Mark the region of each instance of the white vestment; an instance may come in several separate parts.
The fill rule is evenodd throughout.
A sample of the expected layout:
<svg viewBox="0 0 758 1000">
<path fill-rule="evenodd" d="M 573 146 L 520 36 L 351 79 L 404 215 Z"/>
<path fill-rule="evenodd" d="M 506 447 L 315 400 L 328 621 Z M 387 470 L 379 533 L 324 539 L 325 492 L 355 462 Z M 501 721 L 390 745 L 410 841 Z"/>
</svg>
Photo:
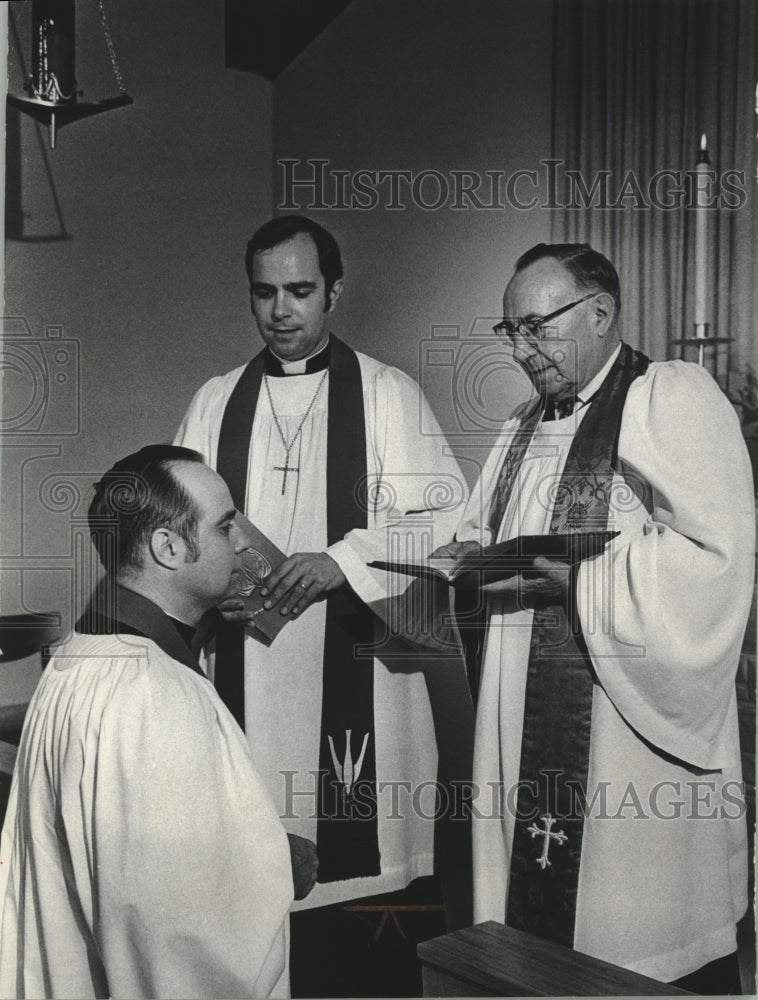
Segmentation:
<svg viewBox="0 0 758 1000">
<path fill-rule="evenodd" d="M 253 764 L 243 735 L 207 679 L 167 656 L 152 640 L 131 636 L 72 635 L 49 662 L 27 712 L 0 849 L 0 997 L 267 997 L 284 970 L 284 923 L 293 894 L 290 854 L 285 833 Z"/>
<path fill-rule="evenodd" d="M 618 448 L 624 475 L 615 475 L 608 527 L 621 531 L 602 557 L 583 563 L 578 575 L 578 605 L 583 633 L 598 677 L 593 694 L 588 790 L 589 815 L 584 824 L 574 944 L 576 949 L 667 982 L 735 949 L 735 921 L 746 911 L 747 855 L 734 677 L 751 598 L 754 550 L 754 501 L 750 468 L 735 413 L 712 379 L 699 367 L 678 361 L 654 364 L 631 384 L 622 418 Z M 484 652 L 476 731 L 474 777 L 480 798 L 474 820 L 475 919 L 505 921 L 532 614 L 493 596 Z M 485 526 L 502 459 L 519 422 L 509 420 L 484 469 L 456 537 L 488 542 L 550 531 L 552 487 L 558 483 L 577 426 L 589 410 L 585 408 L 564 419 L 539 424 L 514 484 L 496 540 Z M 637 485 L 644 502 L 628 487 Z"/>
<path fill-rule="evenodd" d="M 351 530 L 344 539 L 327 547 L 327 459 L 328 375 L 289 454 L 297 473 L 288 473 L 285 493 L 281 492 L 285 450 L 271 411 L 266 385 L 261 385 L 251 438 L 245 515 L 285 553 L 328 551 L 357 595 L 370 606 L 407 587 L 409 578 L 367 568 L 369 560 L 417 560 L 451 538 L 468 494 L 464 479 L 417 384 L 400 371 L 357 352 L 363 385 L 369 505 L 368 528 Z M 414 878 L 432 873 L 434 804 L 431 783 L 439 776 L 466 779 L 466 750 L 474 714 L 461 660 L 437 661 L 427 658 L 374 660 L 374 698 L 381 875 L 321 883 L 295 909 L 316 906 L 402 888 Z M 322 600 L 285 626 L 269 648 L 248 637 L 245 642 L 245 721 L 254 760 L 272 794 L 287 830 L 316 841 L 316 775 L 318 771 L 326 604 Z M 228 399 L 244 368 L 207 382 L 195 396 L 174 442 L 200 451 L 215 468 L 221 422 Z M 283 435 L 292 442 L 325 372 L 309 374 L 268 378 L 268 385 Z M 436 732 L 423 668 L 428 666 L 446 688 L 444 698 L 458 706 L 457 716 L 441 711 L 453 729 Z"/>
</svg>

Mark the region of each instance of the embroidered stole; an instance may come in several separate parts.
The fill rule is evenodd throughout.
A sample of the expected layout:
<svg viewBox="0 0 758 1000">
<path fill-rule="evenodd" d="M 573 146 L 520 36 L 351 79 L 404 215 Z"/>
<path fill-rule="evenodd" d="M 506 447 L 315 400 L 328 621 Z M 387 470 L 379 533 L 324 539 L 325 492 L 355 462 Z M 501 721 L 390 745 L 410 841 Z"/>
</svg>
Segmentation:
<svg viewBox="0 0 758 1000">
<path fill-rule="evenodd" d="M 172 621 L 155 603 L 143 596 L 118 585 L 106 579 L 100 583 L 84 613 L 76 624 L 75 631 L 80 634 L 98 635 L 128 634 L 146 638 L 155 642 L 164 653 L 204 677 L 195 654 L 187 645 Z"/>
<path fill-rule="evenodd" d="M 356 656 L 357 648 L 374 643 L 374 618 L 369 609 L 345 586 L 327 597 L 323 667 L 317 834 L 320 883 L 380 874 L 376 789 L 373 686 L 373 656 Z M 328 385 L 327 480 L 327 545 L 334 544 L 352 529 L 368 527 L 367 508 L 359 499 L 367 476 L 366 440 L 362 382 L 358 358 L 350 348 L 332 335 Z M 245 511 L 251 434 L 264 368 L 265 350 L 250 361 L 231 394 L 223 416 L 218 447 L 217 470 L 226 481 L 236 507 Z M 244 627 L 224 624 L 217 634 L 215 675 L 217 691 L 244 729 Z"/>
<path fill-rule="evenodd" d="M 594 672 L 581 629 L 571 584 L 569 607 L 555 606 L 534 611 L 527 678 L 517 808 L 512 848 L 506 924 L 570 947 L 573 943 L 589 757 Z M 591 402 L 571 445 L 556 492 L 550 533 L 604 530 L 608 525 L 612 480 L 618 464 L 618 440 L 625 398 L 632 381 L 646 370 L 650 360 L 623 344 L 620 355 Z"/>
</svg>

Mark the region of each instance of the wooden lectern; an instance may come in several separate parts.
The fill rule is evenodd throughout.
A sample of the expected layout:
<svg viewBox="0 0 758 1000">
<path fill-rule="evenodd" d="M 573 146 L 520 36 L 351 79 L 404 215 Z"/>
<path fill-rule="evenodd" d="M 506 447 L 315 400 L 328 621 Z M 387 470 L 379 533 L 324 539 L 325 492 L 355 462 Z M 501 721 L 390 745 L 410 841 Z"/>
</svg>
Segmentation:
<svg viewBox="0 0 758 1000">
<path fill-rule="evenodd" d="M 524 932 L 490 921 L 421 943 L 417 949 L 422 964 L 424 997 L 492 996 L 497 997 L 694 995 L 687 992 Z"/>
<path fill-rule="evenodd" d="M 37 668 L 45 665 L 47 658 L 46 647 L 58 641 L 61 635 L 61 616 L 59 612 L 33 613 L 0 616 L 0 664 L 23 659 L 36 653 L 41 654 L 42 659 L 36 658 L 34 664 Z M 18 744 L 27 708 L 26 704 L 0 705 L 0 830 L 5 816 Z"/>
</svg>

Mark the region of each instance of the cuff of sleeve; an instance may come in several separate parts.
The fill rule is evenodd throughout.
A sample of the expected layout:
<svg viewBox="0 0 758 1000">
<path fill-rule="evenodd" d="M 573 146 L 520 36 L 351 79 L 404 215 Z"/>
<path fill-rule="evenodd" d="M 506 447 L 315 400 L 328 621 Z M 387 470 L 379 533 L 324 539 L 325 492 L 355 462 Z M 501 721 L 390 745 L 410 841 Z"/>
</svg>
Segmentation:
<svg viewBox="0 0 758 1000">
<path fill-rule="evenodd" d="M 387 574 L 382 571 L 371 571 L 363 560 L 351 547 L 345 539 L 340 541 L 326 548 L 326 552 L 337 564 L 353 590 L 364 603 L 381 600 L 386 597 Z"/>
</svg>

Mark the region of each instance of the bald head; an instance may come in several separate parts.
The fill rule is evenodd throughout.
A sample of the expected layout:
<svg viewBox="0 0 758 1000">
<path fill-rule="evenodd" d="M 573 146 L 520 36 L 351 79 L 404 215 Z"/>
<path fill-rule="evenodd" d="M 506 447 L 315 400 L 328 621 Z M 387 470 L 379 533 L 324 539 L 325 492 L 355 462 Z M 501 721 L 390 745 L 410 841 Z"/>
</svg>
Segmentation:
<svg viewBox="0 0 758 1000">
<path fill-rule="evenodd" d="M 94 544 L 110 577 L 150 598 L 169 613 L 190 623 L 197 620 L 206 611 L 234 591 L 235 575 L 241 567 L 241 553 L 247 544 L 236 521 L 236 511 L 225 481 L 194 451 L 177 447 L 154 444 L 117 462 L 95 487 L 95 495 L 89 509 L 89 521 Z"/>
</svg>

